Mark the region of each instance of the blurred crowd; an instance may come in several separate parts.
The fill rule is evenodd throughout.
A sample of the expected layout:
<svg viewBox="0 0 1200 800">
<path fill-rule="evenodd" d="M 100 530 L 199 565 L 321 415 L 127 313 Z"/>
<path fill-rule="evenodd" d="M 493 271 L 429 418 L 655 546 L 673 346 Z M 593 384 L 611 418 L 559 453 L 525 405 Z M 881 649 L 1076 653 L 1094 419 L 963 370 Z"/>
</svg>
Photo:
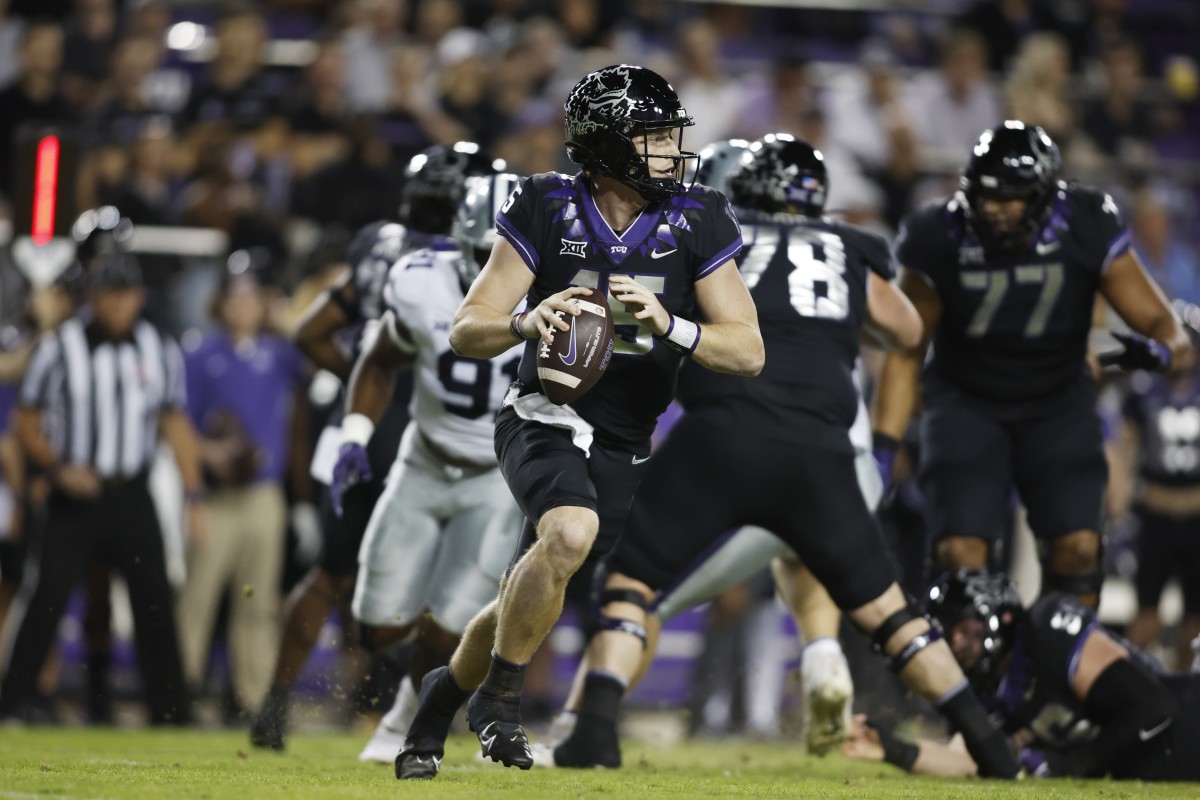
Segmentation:
<svg viewBox="0 0 1200 800">
<path fill-rule="evenodd" d="M 254 619 L 241 619 L 236 603 L 218 619 L 220 583 L 249 584 L 226 569 L 206 583 L 192 574 L 181 591 L 203 599 L 181 623 L 186 678 L 203 683 L 210 628 L 228 624 L 231 635 L 250 636 L 251 661 L 272 662 L 279 598 L 317 548 L 308 505 L 316 499 L 305 473 L 312 438 L 274 431 L 267 462 L 241 463 L 244 431 L 224 430 L 205 382 L 220 385 L 202 330 L 267 331 L 280 336 L 267 417 L 332 399 L 285 345 L 305 307 L 339 276 L 351 237 L 364 224 L 395 216 L 406 162 L 428 145 L 473 140 L 506 161 L 511 172 L 573 171 L 563 153 L 562 98 L 584 72 L 615 62 L 644 63 L 670 79 L 696 124 L 686 132 L 685 147 L 789 131 L 824 151 L 832 186 L 827 208 L 888 235 L 904 213 L 922 201 L 954 191 L 958 169 L 981 131 L 1008 117 L 1039 125 L 1055 137 L 1066 158 L 1065 173 L 1111 190 L 1133 228 L 1138 255 L 1165 291 L 1183 302 L 1200 304 L 1200 105 L 1200 12 L 1188 0 L 945 0 L 905 3 L 900 11 L 846 11 L 656 0 L 277 0 L 261 3 L 175 3 L 164 0 L 0 0 L 0 219 L 14 218 L 12 154 L 25 126 L 54 125 L 79 151 L 72 185 L 76 210 L 113 205 L 137 227 L 174 226 L 219 231 L 223 245 L 210 253 L 163 247 L 141 258 L 152 320 L 181 339 L 188 359 L 191 416 L 203 433 L 200 458 L 217 484 L 266 482 L 275 487 L 250 514 L 290 520 L 291 538 L 271 540 L 280 578 Z M 0 410 L 7 418 L 29 346 L 73 308 L 62 284 L 33 286 L 6 252 L 0 259 Z M 769 592 L 746 588 L 713 606 L 714 630 L 747 639 L 733 620 L 770 601 Z M 705 700 L 721 692 L 709 685 L 693 704 L 696 730 L 729 725 L 730 713 Z M 0 496 L 0 538 L 10 545 L 21 535 L 26 502 Z M 21 456 L 7 436 L 0 439 L 0 467 L 11 488 L 20 488 Z M 265 691 L 265 678 L 249 665 L 241 704 L 252 709 Z M 0 612 L 16 590 L 8 573 L 0 584 Z M 767 710 L 755 726 L 767 733 L 779 717 Z M 1127 504 L 1116 503 L 1113 522 L 1120 533 Z M 765 647 L 713 643 L 710 652 Z M 41 686 L 53 689 L 52 663 Z"/>
</svg>

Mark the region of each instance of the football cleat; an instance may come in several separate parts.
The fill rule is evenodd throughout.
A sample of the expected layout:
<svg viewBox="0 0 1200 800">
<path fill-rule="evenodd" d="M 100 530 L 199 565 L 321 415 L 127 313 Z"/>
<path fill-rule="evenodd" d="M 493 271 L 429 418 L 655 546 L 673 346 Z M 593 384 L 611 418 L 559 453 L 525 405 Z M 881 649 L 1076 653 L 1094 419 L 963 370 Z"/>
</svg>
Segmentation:
<svg viewBox="0 0 1200 800">
<path fill-rule="evenodd" d="M 482 755 L 507 767 L 515 766 L 524 770 L 530 769 L 534 762 L 528 739 L 520 721 L 519 699 L 506 700 L 477 690 L 467 704 L 467 716 L 470 729 L 478 735 Z"/>
<path fill-rule="evenodd" d="M 384 764 L 389 764 L 394 762 L 398 753 L 403 749 L 406 743 L 405 736 L 381 723 L 358 756 L 360 762 L 374 762 Z"/>
<path fill-rule="evenodd" d="M 603 719 L 587 714 L 581 714 L 571 734 L 560 744 L 553 748 L 553 765 L 560 768 L 583 769 L 600 767 L 613 769 L 620 768 L 622 763 L 619 736 L 615 721 Z"/>
<path fill-rule="evenodd" d="M 803 734 L 809 754 L 824 756 L 847 739 L 851 728 L 851 714 L 853 686 L 845 656 L 839 647 L 809 648 L 804 653 L 801 668 L 804 701 Z"/>
<path fill-rule="evenodd" d="M 441 756 L 420 752 L 406 740 L 404 747 L 395 758 L 395 773 L 398 780 L 432 780 L 438 773 L 440 768 Z"/>
<path fill-rule="evenodd" d="M 272 690 L 267 696 L 253 722 L 250 732 L 250 742 L 255 747 L 280 751 L 285 749 L 285 733 L 288 723 L 289 699 L 287 692 Z"/>
</svg>

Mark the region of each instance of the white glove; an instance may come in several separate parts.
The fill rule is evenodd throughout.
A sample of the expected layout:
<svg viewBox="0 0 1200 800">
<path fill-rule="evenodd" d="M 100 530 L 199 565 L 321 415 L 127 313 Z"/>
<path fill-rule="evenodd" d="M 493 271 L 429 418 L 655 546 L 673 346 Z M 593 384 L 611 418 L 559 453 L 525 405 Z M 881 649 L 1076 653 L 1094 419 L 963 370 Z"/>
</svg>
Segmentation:
<svg viewBox="0 0 1200 800">
<path fill-rule="evenodd" d="M 319 556 L 322 548 L 322 527 L 320 515 L 316 507 L 311 503 L 298 503 L 292 506 L 290 513 L 290 526 L 296 538 L 296 555 L 300 562 L 306 566 L 314 563 Z"/>
</svg>

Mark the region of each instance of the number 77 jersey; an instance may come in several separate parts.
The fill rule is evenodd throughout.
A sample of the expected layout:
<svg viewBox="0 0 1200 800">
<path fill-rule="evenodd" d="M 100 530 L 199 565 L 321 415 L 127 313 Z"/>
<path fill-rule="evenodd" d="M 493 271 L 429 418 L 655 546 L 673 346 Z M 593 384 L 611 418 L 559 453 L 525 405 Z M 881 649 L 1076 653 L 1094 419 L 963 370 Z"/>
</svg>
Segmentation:
<svg viewBox="0 0 1200 800">
<path fill-rule="evenodd" d="M 1111 196 L 1082 186 L 1060 184 L 1046 223 L 1022 250 L 1009 254 L 987 254 L 969 227 L 962 202 L 956 198 L 913 211 L 903 222 L 896 247 L 898 261 L 906 269 L 922 273 L 936 290 L 943 307 L 925 377 L 926 388 L 936 390 L 947 383 L 982 400 L 1002 403 L 1039 400 L 1078 382 L 1086 373 L 1085 358 L 1095 299 L 1103 273 L 1130 245 L 1130 235 Z"/>
<path fill-rule="evenodd" d="M 494 419 L 509 385 L 515 379 L 522 348 L 518 345 L 490 360 L 469 358 L 453 353 L 448 339 L 452 320 L 464 296 L 456 263 L 463 257 L 455 243 L 446 237 L 428 237 L 391 267 L 383 294 L 386 306 L 397 322 L 396 345 L 415 356 L 415 379 L 410 414 L 419 431 L 442 455 L 481 466 L 495 464 Z M 390 335 L 385 329 L 379 335 Z"/>
</svg>

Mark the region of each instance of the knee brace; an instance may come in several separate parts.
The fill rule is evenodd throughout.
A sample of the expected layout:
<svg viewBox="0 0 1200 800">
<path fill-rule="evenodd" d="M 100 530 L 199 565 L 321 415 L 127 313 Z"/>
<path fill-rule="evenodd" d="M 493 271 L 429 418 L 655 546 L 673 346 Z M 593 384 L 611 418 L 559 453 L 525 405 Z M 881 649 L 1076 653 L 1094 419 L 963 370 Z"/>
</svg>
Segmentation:
<svg viewBox="0 0 1200 800">
<path fill-rule="evenodd" d="M 938 629 L 928 621 L 928 617 L 915 611 L 910 600 L 908 604 L 887 617 L 875 631 L 870 634 L 873 649 L 883 657 L 893 672 L 899 673 L 918 653 L 938 640 L 942 638 Z M 923 620 L 929 625 L 928 629 L 915 635 L 901 648 L 900 652 L 893 656 L 889 656 L 886 651 L 887 642 L 903 626 L 915 620 Z"/>
<path fill-rule="evenodd" d="M 638 606 L 644 611 L 648 610 L 648 603 L 641 593 L 633 590 L 625 589 L 605 589 L 600 593 L 599 610 L 595 621 L 594 632 L 611 631 L 621 632 L 634 636 L 640 640 L 644 649 L 648 642 L 648 633 L 644 624 L 632 620 L 610 617 L 601 610 L 610 603 L 627 603 Z"/>
</svg>

